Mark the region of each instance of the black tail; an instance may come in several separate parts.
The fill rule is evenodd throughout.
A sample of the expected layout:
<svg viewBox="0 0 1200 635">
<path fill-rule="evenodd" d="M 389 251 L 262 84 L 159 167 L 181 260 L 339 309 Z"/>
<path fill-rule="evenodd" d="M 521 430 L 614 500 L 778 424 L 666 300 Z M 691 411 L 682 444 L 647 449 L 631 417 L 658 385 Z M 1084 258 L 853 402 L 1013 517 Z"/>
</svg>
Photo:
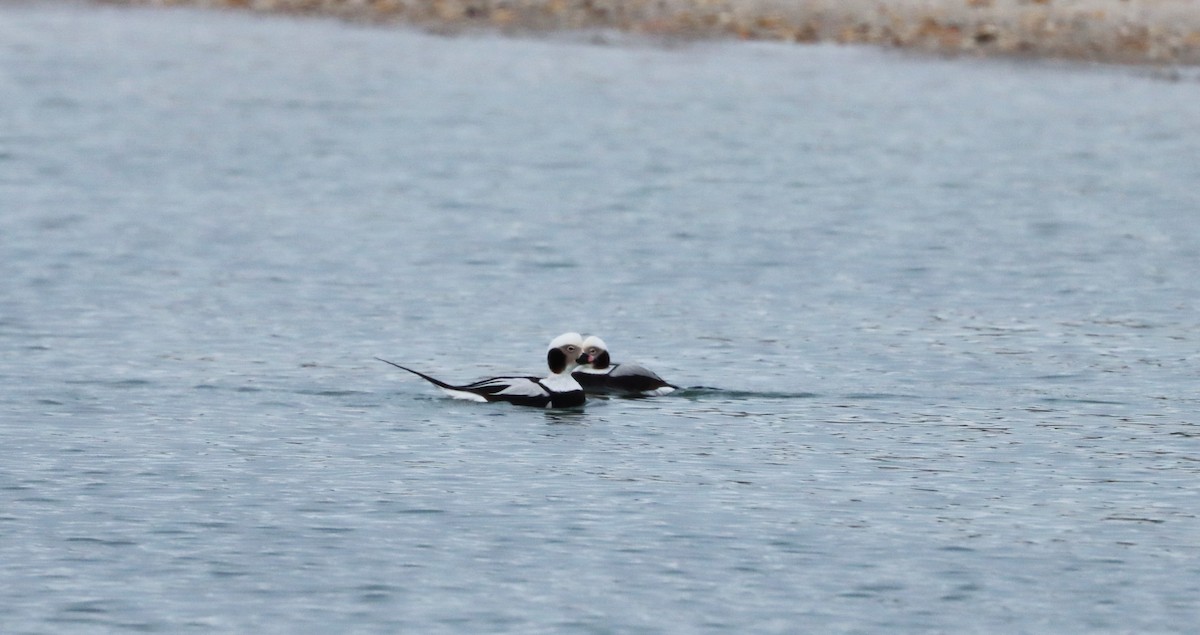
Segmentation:
<svg viewBox="0 0 1200 635">
<path fill-rule="evenodd" d="M 455 390 L 459 387 L 453 386 L 435 378 L 420 372 L 381 358 L 375 357 L 375 359 L 414 374 L 441 388 Z"/>
</svg>

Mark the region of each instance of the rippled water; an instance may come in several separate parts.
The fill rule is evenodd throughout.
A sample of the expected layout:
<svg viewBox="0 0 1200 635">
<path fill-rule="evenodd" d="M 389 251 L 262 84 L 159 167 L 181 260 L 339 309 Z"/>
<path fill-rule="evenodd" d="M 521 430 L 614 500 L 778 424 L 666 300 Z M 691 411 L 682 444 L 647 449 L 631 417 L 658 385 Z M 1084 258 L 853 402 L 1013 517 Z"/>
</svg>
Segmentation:
<svg viewBox="0 0 1200 635">
<path fill-rule="evenodd" d="M 1189 631 L 1200 617 L 1200 433 L 1197 392 L 1200 327 L 1200 82 L 1156 80 L 1138 71 L 1045 64 L 914 59 L 870 50 L 735 43 L 678 45 L 431 37 L 398 30 L 236 14 L 3 3 L 0 10 L 0 617 L 4 632 L 461 632 L 581 633 Z M 392 358 L 454 381 L 542 369 L 545 342 L 567 329 L 603 334 L 618 360 L 639 360 L 678 384 L 701 387 L 667 398 L 594 400 L 581 412 L 556 413 L 453 401 L 371 357 Z"/>
</svg>

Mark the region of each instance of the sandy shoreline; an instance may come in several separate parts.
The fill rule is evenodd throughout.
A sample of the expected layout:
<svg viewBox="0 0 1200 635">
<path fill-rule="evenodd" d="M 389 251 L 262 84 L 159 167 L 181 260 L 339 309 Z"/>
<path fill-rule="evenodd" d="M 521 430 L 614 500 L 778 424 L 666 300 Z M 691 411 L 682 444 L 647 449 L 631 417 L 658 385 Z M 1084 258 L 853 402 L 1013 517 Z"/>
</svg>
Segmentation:
<svg viewBox="0 0 1200 635">
<path fill-rule="evenodd" d="M 1200 64 L 1200 0 L 289 0 L 108 0 L 115 3 L 175 5 L 240 8 L 256 11 L 330 15 L 346 19 L 404 23 L 444 32 L 483 28 L 520 32 L 584 29 L 610 29 L 656 36 L 695 38 L 729 37 L 768 40 L 873 44 L 947 54 L 988 55 L 1020 55 L 1131 64 Z"/>
</svg>

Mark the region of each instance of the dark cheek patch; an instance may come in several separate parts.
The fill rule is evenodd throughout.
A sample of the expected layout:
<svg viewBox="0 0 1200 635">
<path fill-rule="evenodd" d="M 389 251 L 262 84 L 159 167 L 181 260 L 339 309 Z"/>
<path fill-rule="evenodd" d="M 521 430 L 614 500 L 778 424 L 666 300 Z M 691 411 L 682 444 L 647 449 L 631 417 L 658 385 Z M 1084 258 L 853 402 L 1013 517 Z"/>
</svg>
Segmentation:
<svg viewBox="0 0 1200 635">
<path fill-rule="evenodd" d="M 610 357 L 608 351 L 605 351 L 598 355 L 592 363 L 593 368 L 598 369 L 604 369 L 610 366 Z"/>
<path fill-rule="evenodd" d="M 566 355 L 560 350 L 556 348 L 548 351 L 547 356 L 547 363 L 552 373 L 557 374 L 562 373 L 566 367 Z"/>
</svg>

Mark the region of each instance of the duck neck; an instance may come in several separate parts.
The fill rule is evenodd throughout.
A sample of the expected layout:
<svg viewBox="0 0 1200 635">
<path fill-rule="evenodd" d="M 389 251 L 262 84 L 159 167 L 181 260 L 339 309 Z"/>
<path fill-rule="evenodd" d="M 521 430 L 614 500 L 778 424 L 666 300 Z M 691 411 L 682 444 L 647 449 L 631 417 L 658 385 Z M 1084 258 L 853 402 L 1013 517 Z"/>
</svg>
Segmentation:
<svg viewBox="0 0 1200 635">
<path fill-rule="evenodd" d="M 540 382 L 554 392 L 566 392 L 576 390 L 582 390 L 581 385 L 573 377 L 571 373 L 577 367 L 572 367 L 565 370 L 561 373 L 551 373 Z"/>
</svg>

